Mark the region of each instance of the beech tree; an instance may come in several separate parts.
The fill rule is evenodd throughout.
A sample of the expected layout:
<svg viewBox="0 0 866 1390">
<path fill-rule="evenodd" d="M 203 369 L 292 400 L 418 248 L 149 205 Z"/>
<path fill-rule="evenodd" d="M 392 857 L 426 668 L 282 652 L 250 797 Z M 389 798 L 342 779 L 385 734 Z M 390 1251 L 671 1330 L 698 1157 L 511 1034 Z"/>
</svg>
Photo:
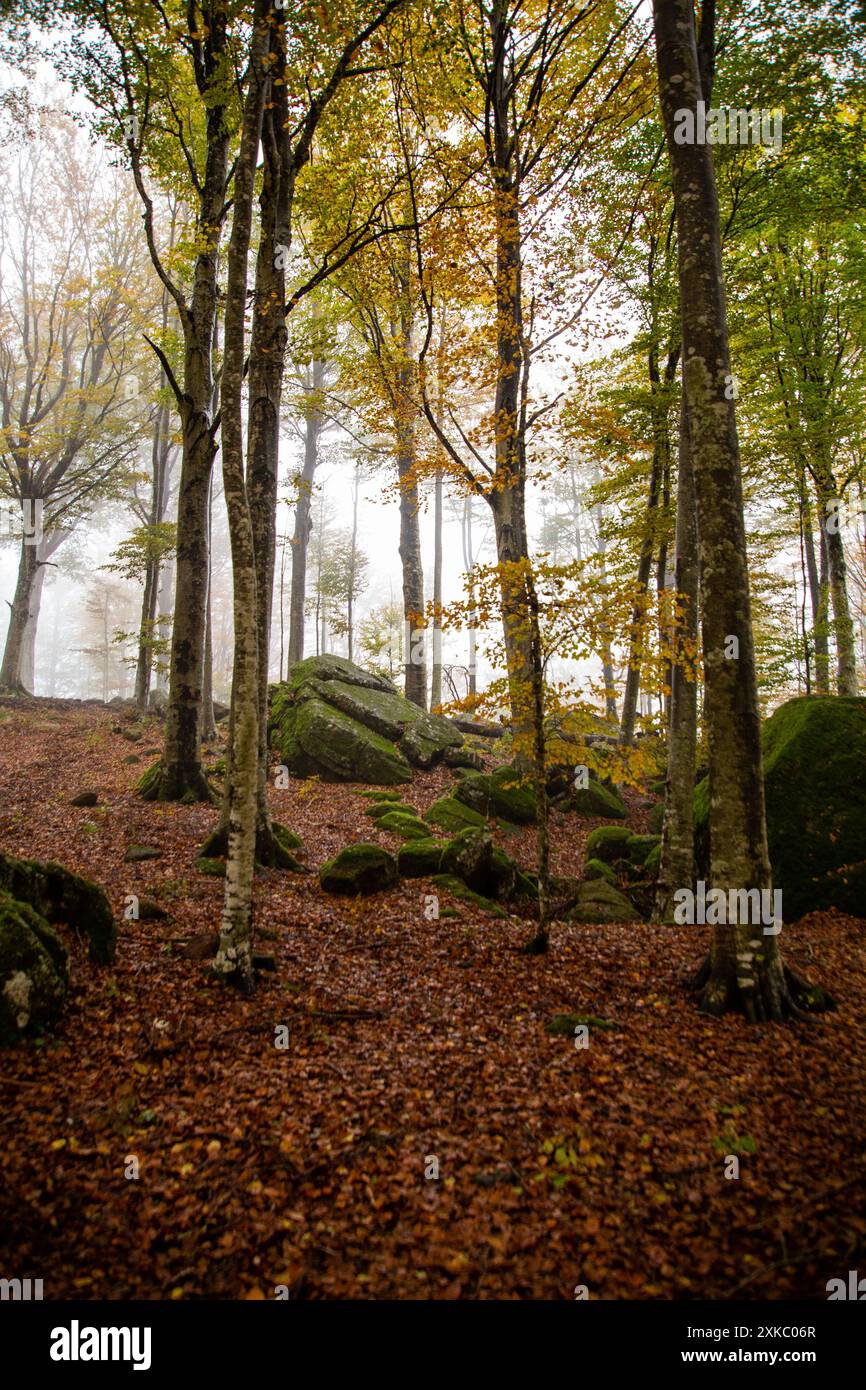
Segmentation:
<svg viewBox="0 0 866 1390">
<path fill-rule="evenodd" d="M 759 715 L 750 607 L 748 568 L 735 404 L 728 387 L 731 374 L 721 254 L 721 233 L 711 145 L 676 142 L 676 112 L 684 109 L 694 112 L 703 95 L 692 0 L 653 0 L 660 99 L 676 203 L 684 384 L 698 523 L 706 726 L 710 789 L 711 885 L 721 891 L 771 888 L 766 832 Z M 701 1008 L 714 1015 L 737 1008 L 750 1019 L 780 1019 L 799 1012 L 800 985 L 784 964 L 776 934 L 759 935 L 749 922 L 723 922 L 715 927 L 710 955 L 695 980 Z"/>
</svg>

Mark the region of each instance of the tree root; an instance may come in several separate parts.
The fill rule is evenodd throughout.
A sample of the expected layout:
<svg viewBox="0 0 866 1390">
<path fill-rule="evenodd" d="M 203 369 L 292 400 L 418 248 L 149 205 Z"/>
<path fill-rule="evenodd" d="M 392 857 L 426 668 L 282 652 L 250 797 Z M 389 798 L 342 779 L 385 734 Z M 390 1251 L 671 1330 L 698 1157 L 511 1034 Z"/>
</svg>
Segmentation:
<svg viewBox="0 0 866 1390">
<path fill-rule="evenodd" d="M 260 817 L 257 829 L 255 859 L 260 867 L 273 868 L 291 872 L 304 873 L 308 871 L 290 852 L 290 846 L 297 846 L 300 842 L 292 832 L 278 822 L 263 822 Z M 226 859 L 228 852 L 228 830 L 221 823 L 207 838 L 199 851 L 199 858 Z"/>
<path fill-rule="evenodd" d="M 182 776 L 176 771 L 172 772 L 165 768 L 163 760 L 159 759 L 138 781 L 136 790 L 144 801 L 179 802 L 186 804 L 194 804 L 202 802 L 214 804 L 218 799 L 200 766 L 190 777 Z"/>
<path fill-rule="evenodd" d="M 796 1021 L 806 1021 L 808 1014 L 836 1009 L 836 1001 L 819 987 L 801 979 L 790 968 L 779 962 L 770 968 L 757 971 L 752 987 L 744 987 L 737 978 L 736 969 L 714 972 L 709 955 L 694 974 L 685 982 L 686 988 L 695 994 L 699 1011 L 717 1019 L 727 1012 L 741 1013 L 750 1023 Z"/>
<path fill-rule="evenodd" d="M 533 938 L 520 948 L 521 954 L 533 956 L 544 954 L 548 951 L 549 945 L 549 933 L 545 930 L 540 930 Z"/>
</svg>

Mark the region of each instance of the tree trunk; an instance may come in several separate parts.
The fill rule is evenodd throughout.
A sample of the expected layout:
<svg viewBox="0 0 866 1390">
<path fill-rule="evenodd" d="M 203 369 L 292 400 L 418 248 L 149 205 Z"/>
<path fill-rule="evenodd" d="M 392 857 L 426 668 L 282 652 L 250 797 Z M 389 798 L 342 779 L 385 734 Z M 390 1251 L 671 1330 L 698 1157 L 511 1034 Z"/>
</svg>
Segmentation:
<svg viewBox="0 0 866 1390">
<path fill-rule="evenodd" d="M 256 843 L 259 757 L 259 665 L 256 557 L 254 535 L 244 473 L 242 410 L 245 346 L 244 320 L 247 291 L 247 262 L 251 234 L 255 175 L 267 79 L 265 69 L 271 34 L 264 19 L 270 0 L 257 0 L 250 50 L 249 76 L 234 183 L 233 221 L 228 253 L 224 356 L 221 388 L 223 477 L 232 553 L 235 648 L 232 690 L 231 756 L 227 764 L 229 814 L 225 893 L 219 945 L 214 972 L 249 991 L 253 983 L 252 944 L 252 896 Z"/>
<path fill-rule="evenodd" d="M 692 0 L 654 0 L 653 9 L 661 106 L 673 179 L 676 211 L 684 373 L 697 506 L 710 791 L 711 882 L 714 889 L 770 889 L 771 881 L 766 834 L 759 713 L 751 620 L 740 463 L 734 403 L 729 397 L 730 363 L 722 270 L 720 226 L 711 147 L 703 144 L 678 144 L 674 136 L 677 110 L 689 109 L 695 122 L 697 102 L 702 99 Z M 775 935 L 764 934 L 752 924 L 735 922 L 716 925 L 709 960 L 696 979 L 702 1009 L 717 1016 L 729 1008 L 741 1009 L 750 1020 L 781 1018 L 798 1010 Z"/>
<path fill-rule="evenodd" d="M 205 177 L 200 200 L 198 227 L 203 244 L 196 257 L 189 309 L 181 315 L 184 340 L 184 383 L 179 405 L 182 433 L 182 457 L 178 499 L 175 597 L 164 752 L 161 763 L 142 784 L 142 794 L 149 800 L 215 799 L 201 768 L 201 726 L 203 667 L 208 580 L 207 527 L 211 472 L 217 449 L 213 413 L 213 343 L 218 304 L 217 264 L 228 174 L 229 134 L 222 105 L 210 105 L 207 112 L 207 143 Z"/>
<path fill-rule="evenodd" d="M 0 668 L 0 690 L 28 693 L 22 680 L 22 664 L 25 648 L 25 638 L 33 602 L 33 592 L 39 566 L 37 545 L 28 543 L 26 537 L 22 537 L 15 593 L 10 608 L 9 621 L 2 664 Z"/>
<path fill-rule="evenodd" d="M 318 461 L 319 442 L 323 424 L 319 394 L 324 380 L 325 364 L 315 360 L 312 365 L 312 391 L 305 406 L 305 435 L 303 468 L 299 479 L 292 544 L 292 561 L 288 661 L 289 666 L 303 659 L 304 647 L 306 584 L 308 549 L 312 528 L 312 489 Z"/>
<path fill-rule="evenodd" d="M 835 511 L 828 514 L 826 505 L 830 498 L 819 494 L 826 550 L 830 600 L 833 614 L 833 627 L 837 657 L 836 685 L 838 696 L 858 696 L 856 665 L 854 628 L 849 605 L 847 582 L 847 570 L 840 516 Z M 836 497 L 835 488 L 831 496 Z"/>
<path fill-rule="evenodd" d="M 672 921 L 674 891 L 679 888 L 692 887 L 694 880 L 694 839 L 693 814 L 697 729 L 697 672 L 694 665 L 698 644 L 698 547 L 694 477 L 692 465 L 686 397 L 684 392 L 681 400 L 675 549 L 675 588 L 682 615 L 677 626 L 671 677 L 671 695 L 666 796 L 660 868 L 656 891 L 654 920 L 664 922 Z"/>
<path fill-rule="evenodd" d="M 630 648 L 623 704 L 620 743 L 624 748 L 633 744 L 637 712 L 641 669 L 646 634 L 647 596 L 655 546 L 659 504 L 662 482 L 669 463 L 670 446 L 668 418 L 670 391 L 679 356 L 679 347 L 669 350 L 663 381 L 659 373 L 655 346 L 649 354 L 649 373 L 653 403 L 653 425 L 654 443 L 645 520 L 640 552 L 637 579 L 637 592 L 631 618 Z"/>
<path fill-rule="evenodd" d="M 804 490 L 801 506 L 801 516 L 806 567 L 812 615 L 812 639 L 815 656 L 815 695 L 828 696 L 830 692 L 827 617 L 828 594 L 826 546 L 821 535 L 821 550 L 820 573 L 816 561 L 811 510 Z"/>
<path fill-rule="evenodd" d="M 434 562 L 433 585 L 433 642 L 430 709 L 435 711 L 442 705 L 442 636 L 441 619 L 442 611 L 443 521 L 443 477 L 441 469 L 437 469 L 434 482 Z"/>
</svg>

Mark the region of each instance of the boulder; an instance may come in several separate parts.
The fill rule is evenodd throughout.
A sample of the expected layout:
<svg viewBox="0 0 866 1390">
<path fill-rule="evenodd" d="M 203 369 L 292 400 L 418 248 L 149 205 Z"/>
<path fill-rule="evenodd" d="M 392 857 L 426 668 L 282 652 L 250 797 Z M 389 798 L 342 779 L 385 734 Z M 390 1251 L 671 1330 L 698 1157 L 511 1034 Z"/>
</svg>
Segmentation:
<svg viewBox="0 0 866 1390">
<path fill-rule="evenodd" d="M 601 879 L 616 885 L 616 875 L 610 866 L 598 858 L 591 858 L 584 864 L 584 879 L 588 882 L 594 880 Z"/>
<path fill-rule="evenodd" d="M 116 928 L 108 898 L 99 886 L 52 861 L 47 862 L 13 858 L 0 852 L 0 889 L 34 908 L 37 913 L 51 923 L 63 922 L 88 939 L 90 959 L 102 963 L 109 963 L 115 958 Z"/>
<path fill-rule="evenodd" d="M 454 832 L 467 828 L 483 827 L 486 823 L 484 815 L 452 797 L 443 797 L 432 804 L 425 814 L 425 819 L 430 823 L 439 826 L 449 832 Z"/>
<path fill-rule="evenodd" d="M 62 1008 L 67 988 L 67 954 L 59 938 L 46 921 L 32 906 L 0 890 L 0 1046 L 9 1045 L 28 1033 L 53 1023 Z"/>
<path fill-rule="evenodd" d="M 830 908 L 866 918 L 866 697 L 798 697 L 780 706 L 761 726 L 768 839 L 774 889 L 781 889 L 785 921 L 795 921 L 810 911 Z M 709 790 L 706 778 L 695 791 L 695 834 L 697 875 L 709 881 Z"/>
<path fill-rule="evenodd" d="M 492 816 L 499 817 L 514 824 L 529 824 L 536 820 L 536 802 L 534 789 L 528 779 L 508 764 L 488 775 L 470 771 L 461 776 L 454 793 L 456 799 L 486 817 Z"/>
<path fill-rule="evenodd" d="M 640 917 L 632 903 L 615 886 L 601 878 L 582 884 L 579 891 L 577 904 L 568 912 L 566 920 L 578 923 L 614 923 L 639 921 Z"/>
<path fill-rule="evenodd" d="M 417 814 L 415 808 L 403 801 L 377 801 L 371 804 L 364 812 L 365 816 L 377 820 L 387 814 L 395 812 L 415 817 Z"/>
<path fill-rule="evenodd" d="M 628 811 L 621 799 L 616 793 L 590 776 L 586 788 L 576 788 L 570 793 L 569 800 L 570 807 L 579 815 L 585 817 L 600 817 L 618 819 L 625 819 Z"/>
<path fill-rule="evenodd" d="M 398 880 L 397 862 L 391 854 L 377 845 L 359 843 L 348 847 L 339 852 L 335 858 L 322 866 L 319 876 L 322 888 L 329 892 L 348 895 L 370 894 L 385 890 L 393 886 Z"/>
<path fill-rule="evenodd" d="M 661 836 L 653 834 L 633 834 L 625 844 L 625 855 L 633 865 L 645 865 L 649 856 L 661 843 Z"/>
<path fill-rule="evenodd" d="M 298 662 L 291 668 L 288 681 L 271 688 L 270 735 L 289 771 L 300 777 L 319 776 L 326 780 L 366 782 L 386 786 L 410 782 L 412 765 L 427 769 L 443 759 L 446 751 L 460 749 L 464 737 L 447 719 L 425 712 L 399 694 L 392 683 L 340 657 L 327 655 Z"/>
<path fill-rule="evenodd" d="M 627 855 L 626 847 L 633 833 L 628 827 L 604 825 L 596 828 L 588 835 L 586 843 L 586 854 L 588 859 L 595 858 L 609 864 Z"/>
<path fill-rule="evenodd" d="M 485 828 L 463 830 L 453 838 L 445 848 L 442 858 L 442 872 L 460 879 L 472 890 L 489 897 L 495 889 L 493 866 L 493 844 L 490 832 Z"/>
<path fill-rule="evenodd" d="M 398 852 L 397 861 L 399 875 L 404 878 L 430 877 L 440 872 L 445 843 L 429 838 L 422 840 L 412 840 L 403 845 Z"/>
<path fill-rule="evenodd" d="M 98 803 L 98 795 L 96 791 L 86 790 L 78 793 L 70 799 L 70 805 L 80 808 L 87 807 L 95 807 Z"/>
<path fill-rule="evenodd" d="M 401 811 L 391 810 L 377 819 L 377 828 L 398 835 L 405 840 L 427 840 L 430 835 L 429 826 L 412 813 L 405 813 Z"/>
</svg>

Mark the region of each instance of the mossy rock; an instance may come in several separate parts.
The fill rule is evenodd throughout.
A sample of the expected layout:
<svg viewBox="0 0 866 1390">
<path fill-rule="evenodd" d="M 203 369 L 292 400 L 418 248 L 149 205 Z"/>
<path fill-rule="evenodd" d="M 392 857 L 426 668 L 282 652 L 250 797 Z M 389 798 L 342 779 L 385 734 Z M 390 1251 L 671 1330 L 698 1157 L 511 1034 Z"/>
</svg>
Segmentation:
<svg viewBox="0 0 866 1390">
<path fill-rule="evenodd" d="M 441 760 L 447 750 L 461 747 L 462 735 L 445 718 L 429 714 L 403 697 L 389 681 L 366 672 L 342 658 L 327 655 L 298 662 L 291 668 L 288 681 L 271 688 L 269 732 L 290 772 L 302 777 L 321 776 L 327 780 L 364 781 L 385 786 L 409 782 L 411 765 L 427 768 Z"/>
<path fill-rule="evenodd" d="M 589 882 L 594 880 L 601 879 L 612 884 L 616 884 L 616 874 L 610 865 L 597 858 L 592 858 L 585 862 L 583 873 L 585 881 Z"/>
<path fill-rule="evenodd" d="M 393 812 L 411 816 L 417 818 L 417 812 L 415 808 L 407 803 L 397 800 L 391 801 L 379 801 L 369 806 L 364 813 L 369 818 L 378 820 L 385 815 Z"/>
<path fill-rule="evenodd" d="M 497 769 L 489 775 L 477 772 L 465 772 L 460 778 L 454 793 L 456 799 L 485 817 L 498 816 L 515 825 L 529 824 L 536 820 L 536 800 L 531 782 L 509 765 Z"/>
<path fill-rule="evenodd" d="M 54 862 L 19 859 L 0 853 L 0 888 L 15 898 L 30 905 L 43 918 L 52 923 L 64 923 L 88 940 L 90 959 L 99 963 L 110 963 L 115 957 L 117 931 L 109 901 L 101 887 Z"/>
<path fill-rule="evenodd" d="M 660 838 L 658 843 L 651 849 L 645 861 L 643 866 L 645 873 L 651 877 L 654 882 L 657 879 L 660 871 L 662 847 L 662 842 Z"/>
<path fill-rule="evenodd" d="M 599 859 L 606 863 L 612 863 L 624 857 L 627 843 L 632 837 L 633 832 L 626 827 L 604 825 L 592 830 L 586 840 L 586 855 L 588 859 Z"/>
<path fill-rule="evenodd" d="M 53 1023 L 62 1009 L 67 987 L 67 955 L 63 944 L 44 918 L 29 904 L 18 900 L 8 893 L 0 890 L 0 1046 L 12 1045 L 22 1037 Z"/>
<path fill-rule="evenodd" d="M 374 802 L 388 802 L 393 803 L 395 800 L 395 794 L 389 790 L 371 790 L 365 789 L 358 792 L 359 796 Z"/>
<path fill-rule="evenodd" d="M 492 915 L 502 918 L 507 915 L 498 904 L 471 889 L 459 878 L 454 875 L 444 874 L 439 874 L 433 877 L 433 883 L 439 888 L 450 893 L 454 897 Z"/>
<path fill-rule="evenodd" d="M 161 858 L 164 852 L 158 847 L 134 844 L 129 846 L 124 857 L 124 862 L 131 863 L 144 862 Z"/>
<path fill-rule="evenodd" d="M 657 835 L 645 834 L 633 834 L 625 845 L 625 856 L 634 865 L 645 865 L 649 854 L 661 844 L 661 837 Z"/>
<path fill-rule="evenodd" d="M 398 872 L 402 878 L 412 878 L 431 877 L 440 872 L 442 864 L 442 857 L 446 846 L 443 842 L 428 838 L 424 840 L 412 840 L 403 845 L 398 852 L 397 857 Z"/>
<path fill-rule="evenodd" d="M 656 803 L 649 812 L 649 822 L 652 833 L 661 835 L 663 829 L 665 810 L 665 802 L 663 800 Z"/>
<path fill-rule="evenodd" d="M 359 843 L 341 850 L 335 858 L 322 866 L 319 876 L 323 890 L 333 893 L 350 895 L 371 894 L 391 888 L 398 880 L 397 862 L 393 856 L 378 845 Z"/>
<path fill-rule="evenodd" d="M 567 920 L 571 922 L 596 924 L 634 922 L 639 920 L 639 914 L 630 900 L 615 887 L 602 878 L 582 883 L 579 891 L 577 904 L 567 913 Z"/>
<path fill-rule="evenodd" d="M 578 815 L 585 817 L 601 817 L 617 819 L 626 819 L 627 809 L 619 796 L 612 790 L 590 776 L 587 787 L 574 789 L 569 796 L 570 805 Z"/>
<path fill-rule="evenodd" d="M 785 921 L 794 922 L 810 911 L 832 909 L 866 918 L 866 697 L 798 697 L 780 706 L 761 726 L 768 841 L 774 888 L 781 890 Z M 709 880 L 709 786 L 706 778 L 696 788 L 694 802 L 697 876 Z"/>
<path fill-rule="evenodd" d="M 495 881 L 493 869 L 493 845 L 490 831 L 486 828 L 465 829 L 459 833 L 446 845 L 442 859 L 442 869 L 444 873 L 460 878 L 468 887 L 485 896 L 490 895 L 494 889 Z"/>
<path fill-rule="evenodd" d="M 376 821 L 377 828 L 398 835 L 404 840 L 421 839 L 428 839 L 430 835 L 429 826 L 414 814 L 397 811 L 388 811 Z"/>
<path fill-rule="evenodd" d="M 433 803 L 425 814 L 425 818 L 429 823 L 438 825 L 450 833 L 456 832 L 463 829 L 483 827 L 486 823 L 485 816 L 454 797 L 445 796 Z"/>
</svg>

